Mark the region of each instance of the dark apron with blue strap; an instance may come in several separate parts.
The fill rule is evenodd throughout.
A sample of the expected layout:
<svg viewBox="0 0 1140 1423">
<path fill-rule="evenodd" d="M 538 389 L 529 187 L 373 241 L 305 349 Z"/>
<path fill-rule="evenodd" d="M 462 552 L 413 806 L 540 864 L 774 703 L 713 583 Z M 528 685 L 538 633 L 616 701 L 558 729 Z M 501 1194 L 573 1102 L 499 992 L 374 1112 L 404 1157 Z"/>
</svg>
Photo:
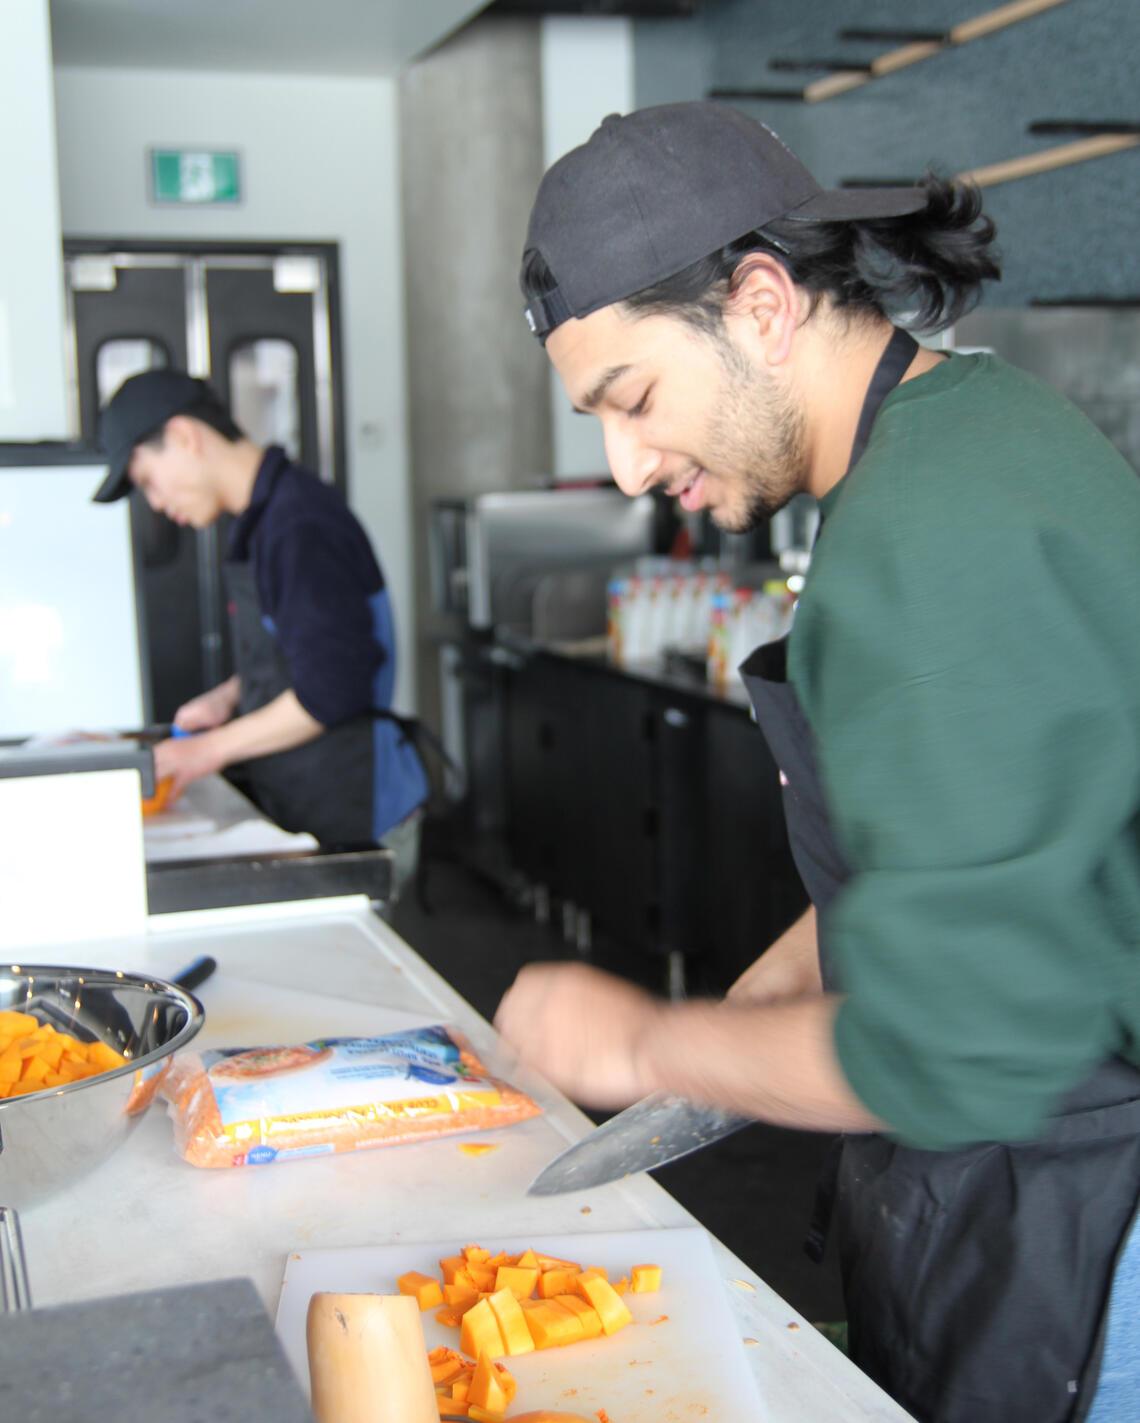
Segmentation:
<svg viewBox="0 0 1140 1423">
<path fill-rule="evenodd" d="M 1096 1391 L 1112 1275 L 1140 1195 L 1140 1071 L 1114 1057 L 1067 1097 L 1039 1140 L 1022 1144 L 987 1143 L 945 1152 L 918 1151 L 877 1134 L 843 1136 L 821 1188 L 807 1248 L 818 1257 L 834 1212 L 853 1361 L 922 1423 L 1081 1423 Z M 827 910 L 852 874 L 834 833 L 818 772 L 812 732 L 786 675 L 786 648 L 782 641 L 756 650 L 741 669 L 761 729 L 780 768 L 790 847 L 818 918 L 824 990 L 841 992 L 827 948 Z M 878 408 L 914 358 L 915 344 L 897 331 L 869 388 L 849 468 L 860 458 Z"/>
<path fill-rule="evenodd" d="M 318 738 L 292 749 L 239 763 L 228 770 L 227 776 L 275 822 L 287 831 L 312 833 L 324 849 L 374 846 L 373 815 L 374 760 L 372 715 L 365 714 L 325 730 Z M 244 715 L 268 704 L 292 686 L 285 656 L 263 621 L 252 561 L 227 560 L 223 565 L 236 670 L 241 679 L 240 713 Z"/>
</svg>

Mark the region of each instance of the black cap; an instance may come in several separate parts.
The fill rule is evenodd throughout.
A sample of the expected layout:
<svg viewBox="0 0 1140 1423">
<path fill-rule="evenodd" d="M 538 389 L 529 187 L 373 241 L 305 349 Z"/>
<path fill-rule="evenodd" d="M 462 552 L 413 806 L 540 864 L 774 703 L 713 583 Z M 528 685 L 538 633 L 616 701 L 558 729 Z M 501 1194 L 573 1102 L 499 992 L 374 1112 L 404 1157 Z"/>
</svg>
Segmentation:
<svg viewBox="0 0 1140 1423">
<path fill-rule="evenodd" d="M 563 322 L 626 299 L 775 220 L 846 221 L 899 217 L 925 208 L 927 192 L 919 187 L 859 188 L 825 191 L 771 129 L 728 105 L 699 101 L 664 105 L 606 118 L 587 142 L 558 160 L 545 174 L 532 210 L 523 259 L 524 291 L 528 296 L 527 321 L 541 338 Z M 542 256 L 555 282 L 554 290 L 536 298 L 526 290 L 525 273 L 532 254 Z"/>
<path fill-rule="evenodd" d="M 210 387 L 203 381 L 176 370 L 158 369 L 143 372 L 124 381 L 101 413 L 99 423 L 99 444 L 110 460 L 109 473 L 93 497 L 94 502 L 112 502 L 128 494 L 131 488 L 127 468 L 134 450 L 139 443 L 158 433 L 172 416 L 183 414 L 195 416 L 214 426 L 227 419 L 225 408 Z"/>
</svg>

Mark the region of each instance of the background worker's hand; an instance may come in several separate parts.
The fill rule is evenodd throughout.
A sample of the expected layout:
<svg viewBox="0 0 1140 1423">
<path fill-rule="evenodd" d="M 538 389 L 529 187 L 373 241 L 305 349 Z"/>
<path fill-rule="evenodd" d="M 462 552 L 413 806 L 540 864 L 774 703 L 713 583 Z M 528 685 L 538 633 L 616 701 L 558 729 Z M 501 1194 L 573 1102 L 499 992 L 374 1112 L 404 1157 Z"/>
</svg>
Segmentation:
<svg viewBox="0 0 1140 1423">
<path fill-rule="evenodd" d="M 236 712 L 240 699 L 240 680 L 236 676 L 183 704 L 174 715 L 173 724 L 183 731 L 192 732 L 210 730 L 227 722 Z"/>
<path fill-rule="evenodd" d="M 515 1050 L 521 1060 L 544 1074 L 555 1086 L 577 1102 L 600 1108 L 623 1107 L 652 1091 L 656 1084 L 648 1080 L 641 1048 L 648 1032 L 657 1025 L 668 1006 L 632 984 L 588 966 L 575 963 L 541 963 L 524 966 L 503 999 L 495 1016 L 495 1026 L 506 1044 Z"/>
<path fill-rule="evenodd" d="M 169 738 L 158 743 L 153 748 L 156 782 L 170 777 L 171 783 L 166 803 L 173 803 L 190 782 L 222 770 L 227 763 L 214 737 L 208 734 L 180 739 Z"/>
</svg>

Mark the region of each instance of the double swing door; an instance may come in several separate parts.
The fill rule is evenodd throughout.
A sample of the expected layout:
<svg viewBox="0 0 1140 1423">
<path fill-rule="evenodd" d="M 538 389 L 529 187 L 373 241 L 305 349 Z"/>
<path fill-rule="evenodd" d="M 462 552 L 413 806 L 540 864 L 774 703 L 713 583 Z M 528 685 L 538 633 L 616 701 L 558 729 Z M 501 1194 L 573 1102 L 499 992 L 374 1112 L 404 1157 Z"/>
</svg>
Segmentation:
<svg viewBox="0 0 1140 1423">
<path fill-rule="evenodd" d="M 328 244 L 275 249 L 228 243 L 195 248 L 70 240 L 64 243 L 71 347 L 73 352 L 72 420 L 83 440 L 96 440 L 99 410 L 129 376 L 152 368 L 178 368 L 209 381 L 246 435 L 259 445 L 278 444 L 325 479 L 344 487 L 343 403 L 340 379 L 336 247 Z M 179 526 L 150 510 L 139 493 L 131 493 L 131 524 L 141 563 L 140 597 L 154 719 L 167 722 L 183 702 L 229 677 L 232 665 L 221 568 L 229 516 L 202 532 Z"/>
</svg>

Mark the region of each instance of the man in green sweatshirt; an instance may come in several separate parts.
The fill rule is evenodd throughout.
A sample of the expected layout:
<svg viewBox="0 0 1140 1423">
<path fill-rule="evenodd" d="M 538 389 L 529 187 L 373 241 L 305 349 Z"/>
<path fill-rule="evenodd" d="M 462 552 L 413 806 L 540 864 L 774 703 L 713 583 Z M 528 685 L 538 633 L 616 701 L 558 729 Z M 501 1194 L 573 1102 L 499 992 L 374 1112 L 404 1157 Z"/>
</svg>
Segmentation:
<svg viewBox="0 0 1140 1423">
<path fill-rule="evenodd" d="M 521 274 L 528 316 L 574 405 L 601 418 L 613 477 L 630 496 L 659 487 L 732 531 L 753 527 L 802 492 L 819 500 L 824 523 L 788 642 L 756 651 L 743 668 L 759 722 L 782 770 L 789 835 L 813 909 L 749 969 L 724 1002 L 665 1003 L 585 966 L 529 965 L 504 999 L 496 1021 L 505 1038 L 573 1097 L 609 1108 L 661 1089 L 774 1123 L 846 1134 L 834 1190 L 854 1359 L 918 1418 L 933 1423 L 1108 1423 L 1140 1385 L 1140 1232 L 1131 1233 L 1140 1186 L 1140 489 L 1133 470 L 1079 412 L 1042 384 L 989 355 L 961 356 L 921 348 L 894 321 L 931 331 L 951 325 L 999 271 L 977 193 L 932 177 L 916 188 L 826 192 L 766 127 L 719 104 L 678 104 L 610 119 L 547 173 L 533 209 Z"/>
</svg>

